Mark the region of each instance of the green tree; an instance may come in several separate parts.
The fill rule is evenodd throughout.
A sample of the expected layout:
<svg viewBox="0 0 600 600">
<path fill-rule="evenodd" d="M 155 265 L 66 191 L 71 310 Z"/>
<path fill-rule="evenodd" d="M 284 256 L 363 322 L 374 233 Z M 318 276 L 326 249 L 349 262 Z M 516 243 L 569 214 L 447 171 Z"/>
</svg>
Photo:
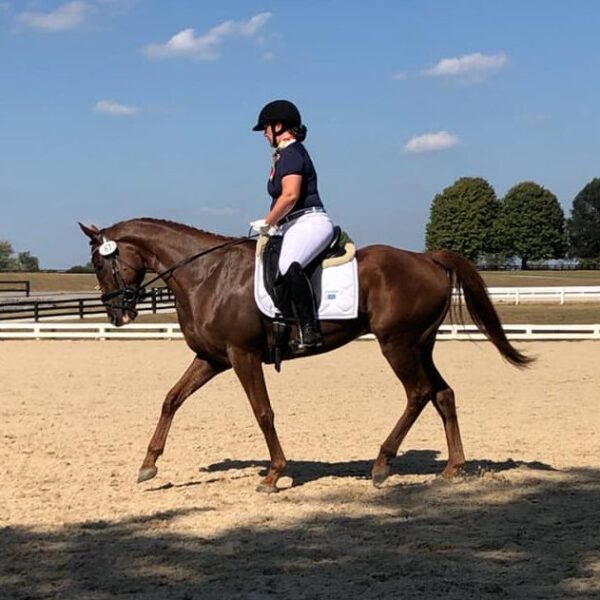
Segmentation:
<svg viewBox="0 0 600 600">
<path fill-rule="evenodd" d="M 29 251 L 18 253 L 17 263 L 20 271 L 27 272 L 35 272 L 39 271 L 39 259 L 35 256 L 31 255 Z"/>
<path fill-rule="evenodd" d="M 94 268 L 91 260 L 84 265 L 75 265 L 69 268 L 66 272 L 69 273 L 94 273 Z"/>
<path fill-rule="evenodd" d="M 582 188 L 574 199 L 570 218 L 567 223 L 567 227 L 569 242 L 569 253 L 574 257 L 587 259 L 600 258 L 600 178 L 594 178 Z"/>
<path fill-rule="evenodd" d="M 4 240 L 0 240 L 0 271 L 4 272 L 9 271 L 15 270 L 16 265 L 13 256 L 13 250 L 12 246 L 9 242 Z"/>
<path fill-rule="evenodd" d="M 436 195 L 432 202 L 429 221 L 426 227 L 426 250 L 449 249 L 459 252 L 471 260 L 475 260 L 484 253 L 495 251 L 493 225 L 498 209 L 498 201 L 491 185 L 483 178 L 463 177 Z"/>
<path fill-rule="evenodd" d="M 521 258 L 521 269 L 527 269 L 528 261 L 563 257 L 566 250 L 565 219 L 563 211 L 555 195 L 547 189 L 533 182 L 527 181 L 513 186 L 502 200 L 496 228 L 496 239 L 501 245 L 501 251 Z"/>
<path fill-rule="evenodd" d="M 14 252 L 11 243 L 4 240 L 0 240 L 0 271 L 26 271 L 28 272 L 39 271 L 39 261 L 37 257 L 31 255 L 29 251 L 19 253 L 17 257 L 13 256 Z"/>
</svg>

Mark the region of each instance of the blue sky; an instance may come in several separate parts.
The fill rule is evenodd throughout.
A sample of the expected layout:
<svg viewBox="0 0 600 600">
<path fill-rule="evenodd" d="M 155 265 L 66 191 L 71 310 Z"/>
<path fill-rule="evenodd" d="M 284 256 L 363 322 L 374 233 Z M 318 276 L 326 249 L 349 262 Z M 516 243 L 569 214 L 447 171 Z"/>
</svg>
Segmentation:
<svg viewBox="0 0 600 600">
<path fill-rule="evenodd" d="M 264 216 L 269 202 L 265 192 L 270 150 L 260 135 L 249 131 L 263 103 L 279 97 L 297 102 L 309 131 L 306 143 L 318 170 L 321 195 L 331 215 L 361 244 L 381 242 L 415 250 L 423 249 L 424 229 L 433 196 L 460 176 L 485 176 L 500 196 L 519 180 L 533 180 L 555 192 L 567 212 L 577 191 L 600 171 L 599 73 L 600 69 L 600 3 L 589 1 L 395 1 L 311 0 L 297 1 L 91 0 L 68 2 L 49 0 L 0 0 L 0 239 L 9 239 L 16 251 L 31 250 L 46 268 L 64 268 L 87 260 L 87 243 L 76 226 L 78 219 L 104 226 L 123 219 L 140 216 L 162 217 L 229 234 L 246 234 L 249 220 Z"/>
</svg>

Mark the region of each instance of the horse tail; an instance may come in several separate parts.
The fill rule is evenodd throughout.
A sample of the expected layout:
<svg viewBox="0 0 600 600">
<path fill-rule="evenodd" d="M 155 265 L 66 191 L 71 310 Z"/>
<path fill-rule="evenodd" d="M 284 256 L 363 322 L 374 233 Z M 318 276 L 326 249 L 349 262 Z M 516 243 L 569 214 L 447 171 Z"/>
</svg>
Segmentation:
<svg viewBox="0 0 600 600">
<path fill-rule="evenodd" d="M 507 338 L 498 315 L 488 295 L 484 281 L 475 268 L 470 262 L 458 253 L 447 250 L 430 252 L 431 259 L 447 271 L 451 278 L 453 287 L 459 291 L 458 307 L 459 321 L 464 324 L 461 301 L 463 295 L 469 313 L 476 326 L 497 349 L 506 360 L 517 367 L 524 367 L 536 360 L 523 354 L 513 347 Z"/>
</svg>

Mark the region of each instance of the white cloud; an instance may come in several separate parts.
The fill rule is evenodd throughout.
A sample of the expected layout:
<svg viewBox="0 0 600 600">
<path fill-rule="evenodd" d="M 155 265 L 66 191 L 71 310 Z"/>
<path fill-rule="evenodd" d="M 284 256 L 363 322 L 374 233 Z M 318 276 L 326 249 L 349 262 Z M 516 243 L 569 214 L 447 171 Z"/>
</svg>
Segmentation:
<svg viewBox="0 0 600 600">
<path fill-rule="evenodd" d="M 227 37 L 253 37 L 271 17 L 271 13 L 265 12 L 256 15 L 246 21 L 236 21 L 228 20 L 212 28 L 202 35 L 196 37 L 194 29 L 190 28 L 182 30 L 174 35 L 165 44 L 149 44 L 142 48 L 147 57 L 152 59 L 173 58 L 192 58 L 200 60 L 213 60 L 219 57 L 219 47 Z"/>
<path fill-rule="evenodd" d="M 395 80 L 399 81 L 403 81 L 407 79 L 407 74 L 403 72 L 397 72 L 392 75 L 392 79 Z"/>
<path fill-rule="evenodd" d="M 48 31 L 60 31 L 73 29 L 78 27 L 84 23 L 89 13 L 93 11 L 94 7 L 87 3 L 82 1 L 77 0 L 71 2 L 65 3 L 49 13 L 29 11 L 19 13 L 16 17 L 17 22 L 27 27 L 34 29 Z"/>
<path fill-rule="evenodd" d="M 446 58 L 442 59 L 433 67 L 424 71 L 424 74 L 430 76 L 452 76 L 486 72 L 502 68 L 507 63 L 507 57 L 505 53 L 501 52 L 500 53 L 489 55 L 478 53 L 467 54 L 460 57 Z"/>
<path fill-rule="evenodd" d="M 404 152 L 408 154 L 413 154 L 431 152 L 445 150 L 456 146 L 460 141 L 458 137 L 445 131 L 441 131 L 436 133 L 428 133 L 413 137 L 404 145 Z"/>
<path fill-rule="evenodd" d="M 93 111 L 97 113 L 113 116 L 132 116 L 139 113 L 139 108 L 136 107 L 123 105 L 110 100 L 100 100 L 94 105 Z"/>
</svg>

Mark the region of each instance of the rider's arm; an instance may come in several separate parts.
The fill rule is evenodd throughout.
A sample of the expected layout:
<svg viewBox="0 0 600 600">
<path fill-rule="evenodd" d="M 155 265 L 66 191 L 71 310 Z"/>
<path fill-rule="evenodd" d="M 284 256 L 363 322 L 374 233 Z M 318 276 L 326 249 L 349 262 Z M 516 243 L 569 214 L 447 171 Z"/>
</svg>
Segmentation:
<svg viewBox="0 0 600 600">
<path fill-rule="evenodd" d="M 267 224 L 273 226 L 275 225 L 290 212 L 300 196 L 302 181 L 302 175 L 296 174 L 290 174 L 283 177 L 281 181 L 283 191 L 265 218 Z"/>
</svg>

